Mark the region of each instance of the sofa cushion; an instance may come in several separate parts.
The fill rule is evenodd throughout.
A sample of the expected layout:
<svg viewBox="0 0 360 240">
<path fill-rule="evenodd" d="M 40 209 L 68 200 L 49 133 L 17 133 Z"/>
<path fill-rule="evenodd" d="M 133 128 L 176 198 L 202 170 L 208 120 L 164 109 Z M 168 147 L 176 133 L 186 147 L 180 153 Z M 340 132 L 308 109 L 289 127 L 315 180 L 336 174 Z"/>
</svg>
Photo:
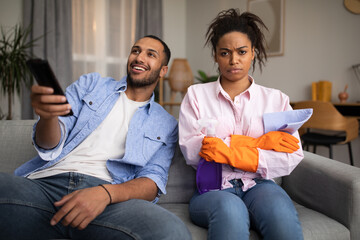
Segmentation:
<svg viewBox="0 0 360 240">
<path fill-rule="evenodd" d="M 1 157 L 0 166 L 1 172 L 11 173 L 15 172 L 13 171 L 22 164 L 29 160 L 37 154 L 32 144 L 32 140 L 31 136 L 32 132 L 32 127 L 35 122 L 34 120 L 4 120 L 0 126 L 1 137 L 0 140 Z"/>
<path fill-rule="evenodd" d="M 304 236 L 304 239 L 329 240 L 331 235 L 331 239 L 338 239 L 336 240 L 345 239 L 350 239 L 350 231 L 343 225 L 331 218 L 325 215 L 305 207 L 301 205 L 294 202 L 294 204 L 298 213 L 301 223 Z"/>
<path fill-rule="evenodd" d="M 160 196 L 159 203 L 188 203 L 190 200 L 196 188 L 195 176 L 196 174 L 194 169 L 190 166 L 186 165 L 186 162 L 181 152 L 179 145 L 177 145 L 174 156 L 169 172 L 169 176 L 166 188 L 167 194 Z"/>
</svg>

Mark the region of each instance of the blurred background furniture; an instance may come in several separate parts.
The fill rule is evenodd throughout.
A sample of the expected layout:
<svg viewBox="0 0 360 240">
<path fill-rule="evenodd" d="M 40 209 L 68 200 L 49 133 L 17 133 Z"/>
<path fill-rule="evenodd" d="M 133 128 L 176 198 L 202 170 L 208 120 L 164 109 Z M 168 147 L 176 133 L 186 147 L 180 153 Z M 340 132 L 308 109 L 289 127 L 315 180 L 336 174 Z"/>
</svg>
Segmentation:
<svg viewBox="0 0 360 240">
<path fill-rule="evenodd" d="M 181 58 L 175 58 L 172 63 L 168 76 L 160 79 L 159 86 L 159 104 L 163 106 L 170 105 L 170 114 L 172 114 L 172 107 L 175 105 L 180 105 L 181 101 L 176 102 L 175 99 L 178 92 L 180 91 L 182 99 L 185 95 L 188 87 L 193 84 L 194 80 L 193 74 L 187 59 Z M 169 85 L 171 93 L 169 102 L 164 102 L 164 80 L 168 80 Z"/>
<path fill-rule="evenodd" d="M 348 103 L 333 103 L 334 107 L 344 116 L 351 117 L 356 117 L 360 122 L 360 103 L 350 102 L 346 102 Z"/>
<path fill-rule="evenodd" d="M 302 127 L 299 131 L 303 145 L 306 150 L 309 150 L 309 145 L 313 145 L 313 152 L 316 153 L 316 146 L 321 145 L 329 148 L 329 157 L 333 159 L 332 145 L 339 144 L 347 144 L 349 152 L 350 164 L 354 165 L 351 145 L 351 141 L 357 138 L 359 133 L 359 125 L 358 120 L 354 117 L 345 117 L 336 109 L 332 103 L 321 101 L 303 101 L 294 103 L 294 109 L 313 108 L 313 115 Z M 315 130 L 321 130 L 320 132 Z"/>
</svg>

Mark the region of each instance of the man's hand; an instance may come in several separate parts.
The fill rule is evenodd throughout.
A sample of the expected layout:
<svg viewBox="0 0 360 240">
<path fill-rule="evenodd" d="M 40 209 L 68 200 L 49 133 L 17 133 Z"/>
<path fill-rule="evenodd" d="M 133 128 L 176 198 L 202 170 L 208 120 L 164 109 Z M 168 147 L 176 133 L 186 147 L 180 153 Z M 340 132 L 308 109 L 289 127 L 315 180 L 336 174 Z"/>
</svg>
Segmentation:
<svg viewBox="0 0 360 240">
<path fill-rule="evenodd" d="M 50 149 L 55 147 L 59 142 L 61 137 L 61 133 L 57 117 L 68 113 L 71 108 L 69 104 L 62 104 L 66 102 L 66 97 L 59 95 L 52 95 L 53 89 L 48 87 L 44 87 L 37 85 L 33 85 L 31 91 L 31 103 L 34 110 L 40 117 L 40 119 L 37 125 L 35 139 L 37 144 L 41 147 L 45 149 Z"/>
<path fill-rule="evenodd" d="M 31 103 L 35 113 L 39 115 L 43 119 L 50 119 L 54 118 L 58 116 L 65 115 L 69 113 L 71 108 L 70 104 L 65 104 L 66 100 L 66 97 L 61 95 L 52 95 L 54 89 L 37 85 L 33 85 L 31 89 Z"/>
<path fill-rule="evenodd" d="M 50 222 L 51 225 L 56 225 L 62 218 L 62 224 L 65 226 L 69 226 L 82 230 L 86 228 L 90 222 L 103 212 L 106 207 L 109 203 L 109 197 L 107 193 L 99 186 L 80 190 L 76 191 L 65 196 L 59 201 L 53 204 L 57 207 L 62 207 L 53 217 Z"/>
</svg>

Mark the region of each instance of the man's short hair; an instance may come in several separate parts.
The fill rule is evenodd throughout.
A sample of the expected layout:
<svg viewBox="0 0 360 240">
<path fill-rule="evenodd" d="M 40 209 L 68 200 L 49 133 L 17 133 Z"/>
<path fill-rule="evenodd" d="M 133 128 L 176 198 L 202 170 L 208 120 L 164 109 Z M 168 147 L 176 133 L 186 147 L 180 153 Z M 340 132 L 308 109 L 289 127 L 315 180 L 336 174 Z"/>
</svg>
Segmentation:
<svg viewBox="0 0 360 240">
<path fill-rule="evenodd" d="M 167 66 L 170 60 L 171 54 L 171 52 L 169 48 L 165 42 L 158 37 L 153 35 L 147 35 L 142 38 L 151 38 L 157 40 L 163 45 L 165 54 L 165 58 L 163 63 L 166 67 Z"/>
</svg>

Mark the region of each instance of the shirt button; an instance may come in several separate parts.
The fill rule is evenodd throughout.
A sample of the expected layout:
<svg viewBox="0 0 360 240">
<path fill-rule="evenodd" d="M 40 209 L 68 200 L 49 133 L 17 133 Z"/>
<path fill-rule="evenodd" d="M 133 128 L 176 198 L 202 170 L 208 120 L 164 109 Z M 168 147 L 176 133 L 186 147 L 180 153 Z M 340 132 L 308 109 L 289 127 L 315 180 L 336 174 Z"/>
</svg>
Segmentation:
<svg viewBox="0 0 360 240">
<path fill-rule="evenodd" d="M 157 139 L 158 140 L 160 140 L 162 138 L 158 136 Z"/>
<path fill-rule="evenodd" d="M 92 105 L 94 103 L 91 101 L 90 100 L 89 105 Z"/>
</svg>

